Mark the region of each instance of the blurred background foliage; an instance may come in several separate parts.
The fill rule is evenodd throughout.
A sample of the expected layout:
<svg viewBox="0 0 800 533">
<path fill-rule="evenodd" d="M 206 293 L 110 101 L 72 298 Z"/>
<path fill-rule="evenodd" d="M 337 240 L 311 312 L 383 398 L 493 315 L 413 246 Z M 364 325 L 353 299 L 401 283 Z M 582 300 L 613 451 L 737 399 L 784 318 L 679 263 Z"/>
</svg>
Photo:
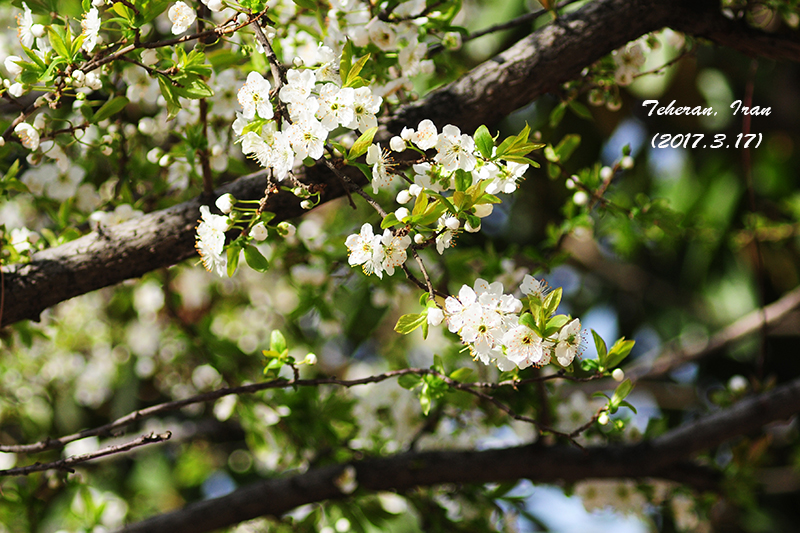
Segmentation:
<svg viewBox="0 0 800 533">
<path fill-rule="evenodd" d="M 662 32 L 643 70 L 664 68 L 625 87 L 614 86 L 612 57 L 587 70 L 585 77 L 523 108 L 490 129 L 512 136 L 526 123 L 553 147 L 572 134 L 581 138 L 571 155 L 553 164 L 537 151 L 541 169 L 529 171 L 521 189 L 484 221 L 484 233 L 463 235 L 450 255 L 428 255 L 437 285 L 453 293 L 476 277 L 501 280 L 510 291 L 528 271 L 545 277 L 551 286 L 565 288 L 563 309 L 610 340 L 619 336 L 636 339 L 632 360 L 651 358 L 673 341 L 686 348 L 705 344 L 710 335 L 761 305 L 775 301 L 798 285 L 800 129 L 800 69 L 797 64 L 750 59 L 732 51 Z M 243 268 L 232 280 L 213 277 L 192 261 L 62 303 L 44 314 L 41 323 L 20 323 L 0 332 L 0 443 L 26 443 L 100 425 L 138 408 L 224 386 L 263 380 L 263 356 L 273 328 L 283 331 L 297 360 L 316 352 L 319 366 L 302 368 L 303 376 L 332 375 L 353 378 L 409 366 L 427 367 L 438 353 L 449 370 L 470 365 L 478 379 L 495 379 L 494 369 L 471 363 L 453 335 L 436 329 L 425 343 L 418 332 L 402 338 L 392 330 L 399 315 L 417 309 L 418 291 L 397 277 L 387 284 L 348 268 L 343 238 L 357 229 L 345 200 L 338 200 L 296 220 L 297 234 L 288 240 L 259 245 L 274 267 L 264 275 Z M 102 531 L 281 473 L 408 449 L 510 445 L 535 439 L 533 430 L 459 393 L 449 393 L 425 419 L 414 394 L 390 382 L 344 390 L 332 387 L 275 390 L 188 407 L 165 418 L 146 420 L 128 434 L 172 430 L 172 442 L 77 468 L 74 474 L 55 472 L 0 480 L 0 531 Z M 523 483 L 507 486 L 418 489 L 404 495 L 377 494 L 302 508 L 288 517 L 239 526 L 236 531 L 397 531 L 569 530 L 555 511 L 576 502 L 558 490 Z M 730 403 L 748 390 L 758 390 L 800 375 L 797 347 L 800 315 L 792 314 L 766 334 L 762 366 L 758 339 L 753 336 L 695 364 L 684 365 L 663 381 L 639 382 L 633 403 L 641 408 L 623 437 L 632 440 L 662 431 Z M 796 531 L 800 457 L 795 423 L 711 452 L 706 460 L 726 470 L 726 505 L 711 497 L 702 512 L 718 531 Z M 771 109 L 771 115 L 751 117 L 750 131 L 764 137 L 745 162 L 741 148 L 653 148 L 651 141 L 658 134 L 724 134 L 730 141 L 743 131 L 743 118 L 728 107 L 751 91 L 754 105 Z M 530 25 L 473 40 L 458 51 L 436 55 L 437 73 L 416 82 L 419 94 L 453 79 L 530 32 Z M 586 516 L 571 507 L 581 531 L 676 531 L 673 510 L 655 505 L 633 519 L 622 514 Z M 500 2 L 470 0 L 456 23 L 474 32 L 539 7 L 531 0 Z M 197 194 L 201 184 L 194 180 L 179 197 L 168 196 L 162 181 L 120 184 L 120 198 L 148 211 Z M 497 396 L 520 412 L 563 421 L 571 387 L 547 386 L 563 403 L 543 405 L 534 387 Z M 41 200 L 17 215 L 30 227 L 86 230 L 85 219 L 68 215 L 57 202 Z M 644 99 L 685 106 L 713 106 L 717 117 L 649 116 Z M 590 191 L 600 187 L 602 166 L 616 167 L 625 150 L 629 150 L 635 166 L 618 169 L 599 203 L 568 182 L 576 174 Z M 1 468 L 58 458 L 58 451 L 32 456 L 0 454 Z M 77 441 L 64 454 L 76 454 L 126 438 Z M 131 158 L 137 174 L 146 175 L 156 168 L 142 153 Z M 99 188 L 112 170 L 97 168 L 86 173 Z M 234 179 L 250 162 L 233 162 L 221 179 Z M 4 166 L 14 161 L 13 148 L 4 148 Z M 602 94 L 592 102 L 589 93 L 599 87 Z M 0 206 L 6 224 L 12 210 Z M 594 356 L 587 341 L 584 357 Z"/>
</svg>

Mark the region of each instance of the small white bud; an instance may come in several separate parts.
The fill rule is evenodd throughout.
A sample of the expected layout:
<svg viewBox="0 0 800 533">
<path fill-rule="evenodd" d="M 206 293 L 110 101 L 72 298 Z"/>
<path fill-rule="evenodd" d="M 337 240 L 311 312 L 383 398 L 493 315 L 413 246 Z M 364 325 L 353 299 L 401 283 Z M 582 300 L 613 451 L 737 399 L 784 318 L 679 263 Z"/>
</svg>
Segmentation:
<svg viewBox="0 0 800 533">
<path fill-rule="evenodd" d="M 104 145 L 101 149 L 101 153 L 105 156 L 109 156 L 113 153 L 113 149 L 109 146 L 108 145 Z"/>
<path fill-rule="evenodd" d="M 219 197 L 218 197 L 215 203 L 216 207 L 224 214 L 229 214 L 232 210 L 237 201 L 235 197 L 229 193 L 227 193 Z"/>
<path fill-rule="evenodd" d="M 460 226 L 460 221 L 455 217 L 448 217 L 445 221 L 445 225 L 449 230 L 453 230 L 453 231 L 457 230 Z"/>
<path fill-rule="evenodd" d="M 46 115 L 42 113 L 38 115 L 34 118 L 33 127 L 40 131 L 44 129 L 46 124 L 45 123 L 45 119 Z"/>
<path fill-rule="evenodd" d="M 465 224 L 465 230 L 470 233 L 475 233 L 481 230 L 481 226 L 480 222 L 475 228 L 471 225 L 469 220 L 467 220 Z"/>
<path fill-rule="evenodd" d="M 408 209 L 404 207 L 401 207 L 396 210 L 394 214 L 398 220 L 402 221 L 406 218 L 410 216 L 410 213 Z"/>
<path fill-rule="evenodd" d="M 613 169 L 607 166 L 603 166 L 605 167 L 602 167 L 599 174 L 601 179 L 605 181 L 610 180 L 613 175 Z"/>
<path fill-rule="evenodd" d="M 14 83 L 8 88 L 8 92 L 14 97 L 21 97 L 25 92 L 24 86 L 20 83 Z"/>
<path fill-rule="evenodd" d="M 415 131 L 414 129 L 406 127 L 405 126 L 401 132 L 400 136 L 402 140 L 410 142 L 413 138 Z"/>
<path fill-rule="evenodd" d="M 268 231 L 266 227 L 263 222 L 259 222 L 258 224 L 254 225 L 251 229 L 250 234 L 255 240 L 260 242 L 265 240 L 268 236 Z"/>
<path fill-rule="evenodd" d="M 615 381 L 620 382 L 624 381 L 625 376 L 624 372 L 621 368 L 617 368 L 612 371 L 612 377 Z"/>
<path fill-rule="evenodd" d="M 608 413 L 604 411 L 599 415 L 598 420 L 597 420 L 600 425 L 604 425 L 608 424 L 609 420 L 609 418 Z"/>
<path fill-rule="evenodd" d="M 633 168 L 634 164 L 634 159 L 630 156 L 624 156 L 621 161 L 620 164 L 621 168 L 628 170 L 629 169 Z"/>
<path fill-rule="evenodd" d="M 578 180 L 577 176 L 573 175 L 566 179 L 565 186 L 568 190 L 573 190 L 578 182 Z"/>
<path fill-rule="evenodd" d="M 157 164 L 161 158 L 162 152 L 160 148 L 157 147 L 152 149 L 147 153 L 146 157 L 149 162 L 153 164 Z"/>
<path fill-rule="evenodd" d="M 400 136 L 395 136 L 390 139 L 389 145 L 391 150 L 395 152 L 401 152 L 405 151 L 407 147 L 405 142 Z"/>
<path fill-rule="evenodd" d="M 83 87 L 85 83 L 85 79 L 86 77 L 82 70 L 75 70 L 72 74 L 72 85 L 77 88 Z"/>
<path fill-rule="evenodd" d="M 444 313 L 440 308 L 436 307 L 428 308 L 427 319 L 428 324 L 432 326 L 438 326 L 443 322 L 444 318 Z"/>
<path fill-rule="evenodd" d="M 158 56 L 156 50 L 151 48 L 144 50 L 141 54 L 141 61 L 143 65 L 150 66 L 155 65 L 158 61 Z"/>
<path fill-rule="evenodd" d="M 493 204 L 482 204 L 474 206 L 474 214 L 480 218 L 484 218 L 490 215 L 493 211 Z"/>
<path fill-rule="evenodd" d="M 166 167 L 170 165 L 172 161 L 171 157 L 169 154 L 165 154 L 160 158 L 158 162 L 159 166 L 164 167 Z"/>
<path fill-rule="evenodd" d="M 460 33 L 456 32 L 447 32 L 443 37 L 442 41 L 442 45 L 449 50 L 453 51 L 457 50 L 461 47 L 462 43 L 462 38 Z"/>
<path fill-rule="evenodd" d="M 586 205 L 588 202 L 589 198 L 587 194 L 583 191 L 577 191 L 573 196 L 573 202 L 577 205 Z"/>
<path fill-rule="evenodd" d="M 425 241 L 425 237 L 421 234 L 417 233 L 414 237 L 414 242 L 417 244 L 421 244 Z"/>
<path fill-rule="evenodd" d="M 313 353 L 308 353 L 305 357 L 303 362 L 307 365 L 311 366 L 316 365 L 318 361 L 317 356 Z"/>
<path fill-rule="evenodd" d="M 408 190 L 408 191 L 411 196 L 414 197 L 418 196 L 422 191 L 422 187 L 416 184 L 411 184 Z"/>
<path fill-rule="evenodd" d="M 278 233 L 285 238 L 289 238 L 293 237 L 296 233 L 296 226 L 286 221 L 278 223 L 277 227 Z"/>
<path fill-rule="evenodd" d="M 730 378 L 728 383 L 728 387 L 732 392 L 737 393 L 741 393 L 747 390 L 749 384 L 748 380 L 744 377 L 740 375 L 735 375 Z"/>
<path fill-rule="evenodd" d="M 44 36 L 45 32 L 45 27 L 41 24 L 33 24 L 31 27 L 31 32 L 35 37 L 40 38 Z"/>
<path fill-rule="evenodd" d="M 0 147 L 6 146 L 5 145 L 5 141 L 4 137 L 0 136 Z"/>
<path fill-rule="evenodd" d="M 300 68 L 304 66 L 304 61 L 301 57 L 297 56 L 293 58 L 293 64 L 296 68 Z"/>
<path fill-rule="evenodd" d="M 411 199 L 412 197 L 409 191 L 404 189 L 399 192 L 396 198 L 397 203 L 402 205 L 408 203 Z"/>
</svg>

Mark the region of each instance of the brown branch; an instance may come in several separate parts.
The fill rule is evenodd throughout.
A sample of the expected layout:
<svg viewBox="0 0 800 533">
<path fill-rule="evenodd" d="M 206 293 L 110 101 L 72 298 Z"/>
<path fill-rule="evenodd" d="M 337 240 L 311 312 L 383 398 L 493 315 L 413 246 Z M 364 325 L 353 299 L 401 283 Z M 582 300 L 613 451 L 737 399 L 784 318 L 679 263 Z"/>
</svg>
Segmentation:
<svg viewBox="0 0 800 533">
<path fill-rule="evenodd" d="M 63 471 L 74 472 L 73 466 L 79 464 L 84 463 L 107 456 L 126 452 L 139 447 L 155 443 L 163 442 L 171 438 L 171 432 L 167 431 L 165 434 L 159 434 L 151 433 L 140 437 L 132 441 L 119 445 L 109 446 L 93 452 L 76 456 L 71 456 L 60 460 L 47 463 L 37 463 L 21 467 L 17 467 L 5 470 L 0 470 L 0 476 L 17 476 L 28 475 L 32 473 L 50 470 L 59 470 Z"/>
<path fill-rule="evenodd" d="M 730 31 L 741 31 L 741 39 L 731 45 L 737 49 L 764 42 L 766 56 L 780 56 L 780 51 L 795 50 L 797 38 L 770 36 L 724 19 L 714 7 L 694 8 L 689 0 L 597 0 L 533 33 L 496 57 L 480 65 L 455 82 L 434 91 L 421 100 L 402 107 L 384 123 L 376 138 L 385 140 L 427 117 L 437 124 L 453 124 L 465 131 L 472 131 L 480 124 L 492 125 L 503 117 L 570 79 L 579 78 L 581 70 L 615 49 L 645 33 L 670 25 L 675 28 L 728 42 Z M 31 264 L 6 266 L 6 308 L 0 327 L 24 319 L 37 319 L 41 311 L 63 300 L 135 277 L 155 269 L 172 265 L 194 254 L 194 231 L 200 200 L 194 200 L 110 229 L 106 235 L 91 234 L 70 243 L 34 254 Z M 322 202 L 345 195 L 343 187 L 323 164 L 312 168 L 296 170 L 299 176 L 305 174 L 308 182 L 325 184 Z M 221 189 L 217 193 L 231 192 L 239 199 L 258 199 L 263 191 L 264 173 L 259 173 Z M 270 198 L 270 210 L 276 213 L 278 221 L 303 214 L 296 199 L 284 194 Z M 93 63 L 94 68 L 130 51 L 120 50 Z M 365 182 L 358 171 L 350 178 L 360 184 Z M 197 34 L 180 38 L 176 42 L 201 37 Z M 141 43 L 142 47 L 165 45 L 166 41 L 152 44 Z M 23 118 L 17 118 L 6 134 Z"/>
<path fill-rule="evenodd" d="M 239 489 L 227 496 L 195 503 L 180 510 L 131 524 L 120 531 L 127 533 L 197 533 L 209 531 L 261 516 L 279 516 L 301 505 L 346 497 L 335 481 L 346 468 L 354 468 L 359 489 L 364 492 L 389 491 L 403 492 L 416 487 L 448 483 L 473 484 L 529 479 L 535 483 L 575 482 L 590 478 L 642 478 L 655 477 L 686 483 L 703 490 L 717 490 L 721 478 L 710 469 L 687 462 L 699 451 L 711 449 L 736 436 L 755 431 L 771 422 L 785 419 L 800 411 L 800 378 L 764 394 L 745 399 L 731 407 L 669 432 L 649 442 L 633 445 L 586 448 L 582 450 L 568 446 L 545 447 L 536 445 L 483 451 L 454 451 L 410 453 L 312 469 L 304 473 L 285 478 L 265 480 Z"/>
<path fill-rule="evenodd" d="M 775 302 L 763 308 L 757 309 L 741 318 L 735 322 L 712 336 L 706 345 L 690 349 L 669 348 L 663 350 L 662 354 L 652 362 L 648 361 L 648 356 L 644 356 L 645 362 L 636 363 L 626 370 L 626 375 L 634 381 L 641 379 L 651 379 L 663 376 L 681 365 L 698 360 L 720 351 L 734 343 L 746 337 L 759 332 L 761 328 L 774 326 L 791 312 L 800 306 L 800 288 L 799 286 Z"/>
</svg>

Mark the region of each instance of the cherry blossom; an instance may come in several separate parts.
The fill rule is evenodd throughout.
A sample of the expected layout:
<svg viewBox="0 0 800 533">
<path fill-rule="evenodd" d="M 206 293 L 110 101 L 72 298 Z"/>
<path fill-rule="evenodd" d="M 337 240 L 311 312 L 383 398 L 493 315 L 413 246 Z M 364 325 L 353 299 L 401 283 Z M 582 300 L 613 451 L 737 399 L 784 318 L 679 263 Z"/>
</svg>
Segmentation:
<svg viewBox="0 0 800 533">
<path fill-rule="evenodd" d="M 169 8 L 168 15 L 170 20 L 173 24 L 171 30 L 173 34 L 177 35 L 185 32 L 194 22 L 196 18 L 195 11 L 182 1 L 179 1 Z"/>
<path fill-rule="evenodd" d="M 270 82 L 264 78 L 258 72 L 252 71 L 248 75 L 246 82 L 239 91 L 237 95 L 239 102 L 243 109 L 243 115 L 245 119 L 251 120 L 255 118 L 256 112 L 262 119 L 269 119 L 273 117 L 273 108 L 269 98 L 269 94 L 271 87 Z"/>
<path fill-rule="evenodd" d="M 441 163 L 445 170 L 452 171 L 459 169 L 469 172 L 475 168 L 477 161 L 473 153 L 475 146 L 474 141 L 470 135 L 462 134 L 458 127 L 452 125 L 448 125 L 444 127 L 441 135 L 439 135 L 435 146 L 437 153 L 434 159 L 437 163 Z"/>
</svg>

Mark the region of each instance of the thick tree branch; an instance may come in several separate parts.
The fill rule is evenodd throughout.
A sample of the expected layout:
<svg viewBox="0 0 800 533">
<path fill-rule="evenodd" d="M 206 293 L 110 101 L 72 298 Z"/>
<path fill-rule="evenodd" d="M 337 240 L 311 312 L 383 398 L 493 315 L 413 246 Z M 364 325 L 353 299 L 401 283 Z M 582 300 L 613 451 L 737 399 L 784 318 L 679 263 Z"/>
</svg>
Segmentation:
<svg viewBox="0 0 800 533">
<path fill-rule="evenodd" d="M 279 516 L 301 505 L 346 497 L 336 479 L 351 465 L 355 470 L 358 486 L 361 490 L 402 492 L 418 486 L 429 486 L 447 483 L 482 483 L 529 479 L 537 483 L 572 482 L 590 478 L 636 478 L 657 477 L 694 485 L 702 489 L 715 489 L 718 478 L 708 470 L 688 462 L 697 452 L 715 447 L 731 438 L 757 430 L 770 422 L 789 418 L 800 410 L 800 378 L 766 393 L 745 399 L 733 406 L 671 431 L 656 439 L 637 445 L 587 448 L 529 446 L 483 451 L 457 451 L 412 453 L 314 469 L 293 477 L 267 480 L 240 489 L 226 496 L 189 505 L 183 509 L 124 527 L 123 532 L 173 533 L 210 531 L 260 516 Z"/>
<path fill-rule="evenodd" d="M 800 60 L 800 41 L 797 35 L 785 36 L 768 35 L 722 17 L 716 1 L 691 2 L 687 0 L 597 0 L 526 37 L 504 52 L 477 67 L 458 80 L 399 110 L 385 122 L 377 139 L 384 140 L 427 117 L 440 125 L 451 123 L 470 133 L 480 124 L 493 124 L 509 113 L 559 86 L 562 82 L 578 77 L 582 69 L 624 44 L 646 33 L 667 26 L 708 38 L 746 53 L 757 53 L 772 58 Z M 61 301 L 176 263 L 193 255 L 194 230 L 201 200 L 197 199 L 109 229 L 102 233 L 92 233 L 70 243 L 34 254 L 32 264 L 5 266 L 5 307 L 0 327 L 25 319 L 37 319 L 43 310 Z M 321 164 L 305 171 L 308 181 L 326 184 L 323 202 L 346 194 L 338 180 Z M 238 180 L 217 192 L 231 192 L 240 198 L 259 198 L 264 187 L 263 173 Z M 282 194 L 270 199 L 269 209 L 277 213 L 279 220 L 301 215 L 302 211 L 289 195 Z"/>
</svg>

